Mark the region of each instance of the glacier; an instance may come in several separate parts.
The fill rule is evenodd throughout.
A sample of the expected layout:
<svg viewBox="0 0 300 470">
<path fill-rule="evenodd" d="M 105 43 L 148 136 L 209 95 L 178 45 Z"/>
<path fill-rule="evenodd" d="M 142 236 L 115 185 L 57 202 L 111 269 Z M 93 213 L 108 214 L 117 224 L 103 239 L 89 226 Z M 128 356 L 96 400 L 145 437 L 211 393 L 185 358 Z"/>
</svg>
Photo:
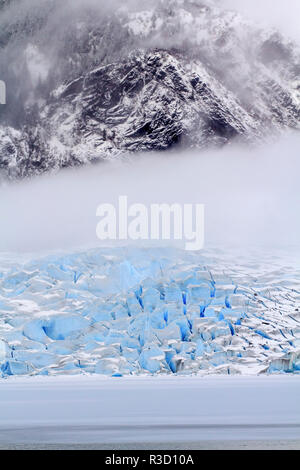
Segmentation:
<svg viewBox="0 0 300 470">
<path fill-rule="evenodd" d="M 300 266 L 295 254 L 253 253 L 248 256 L 211 249 L 200 252 L 187 252 L 174 248 L 124 248 L 98 248 L 67 253 L 32 256 L 0 255 L 0 376 L 49 375 L 97 374 L 115 377 L 130 375 L 175 374 L 179 375 L 300 373 Z"/>
</svg>

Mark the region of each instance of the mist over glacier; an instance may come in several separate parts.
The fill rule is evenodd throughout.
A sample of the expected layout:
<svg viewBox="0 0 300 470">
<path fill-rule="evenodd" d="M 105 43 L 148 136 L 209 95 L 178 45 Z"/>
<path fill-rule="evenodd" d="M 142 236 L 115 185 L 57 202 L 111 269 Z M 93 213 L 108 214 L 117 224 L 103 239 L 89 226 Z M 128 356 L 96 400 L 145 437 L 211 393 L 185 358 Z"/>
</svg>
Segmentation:
<svg viewBox="0 0 300 470">
<path fill-rule="evenodd" d="M 298 134 L 288 134 L 263 146 L 249 149 L 236 145 L 204 153 L 184 150 L 175 152 L 138 154 L 124 161 L 109 162 L 78 169 L 64 170 L 57 174 L 44 176 L 19 183 L 3 185 L 0 189 L 0 218 L 1 222 L 0 251 L 31 252 L 97 246 L 101 243 L 96 237 L 96 210 L 99 204 L 106 203 L 117 205 L 119 195 L 127 195 L 129 204 L 142 203 L 148 207 L 153 203 L 191 203 L 205 204 L 205 246 L 216 245 L 244 248 L 252 246 L 283 247 L 299 245 L 300 235 L 299 213 L 300 197 L 298 176 L 300 168 L 299 156 L 300 140 Z"/>
</svg>

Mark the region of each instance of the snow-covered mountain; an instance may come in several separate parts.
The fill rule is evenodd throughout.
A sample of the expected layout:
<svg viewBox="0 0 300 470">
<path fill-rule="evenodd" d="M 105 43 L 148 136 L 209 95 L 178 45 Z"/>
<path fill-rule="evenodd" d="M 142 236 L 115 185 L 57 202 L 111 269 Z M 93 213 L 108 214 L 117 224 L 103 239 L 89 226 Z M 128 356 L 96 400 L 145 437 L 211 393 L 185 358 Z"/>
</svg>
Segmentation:
<svg viewBox="0 0 300 470">
<path fill-rule="evenodd" d="M 234 12 L 222 9 L 219 2 L 198 0 L 166 0 L 147 2 L 126 2 L 126 7 L 114 1 L 109 8 L 104 2 L 86 1 L 65 2 L 38 0 L 10 0 L 0 9 L 0 55 L 1 79 L 6 81 L 8 90 L 7 105 L 0 110 L 0 168 L 5 177 L 17 178 L 115 157 L 130 152 L 170 149 L 174 146 L 205 148 L 212 145 L 223 145 L 235 139 L 248 142 L 260 141 L 267 135 L 285 128 L 299 128 L 300 108 L 300 55 L 298 47 L 275 31 L 261 29 Z"/>
</svg>

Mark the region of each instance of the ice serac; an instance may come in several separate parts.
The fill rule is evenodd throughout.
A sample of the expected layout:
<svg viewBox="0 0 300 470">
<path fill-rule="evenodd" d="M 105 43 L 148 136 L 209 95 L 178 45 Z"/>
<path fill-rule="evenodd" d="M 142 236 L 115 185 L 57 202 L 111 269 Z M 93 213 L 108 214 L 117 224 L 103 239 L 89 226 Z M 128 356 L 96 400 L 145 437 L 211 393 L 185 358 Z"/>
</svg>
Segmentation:
<svg viewBox="0 0 300 470">
<path fill-rule="evenodd" d="M 1 259 L 0 284 L 0 376 L 5 377 L 16 375 L 98 374 L 112 376 L 151 374 L 230 374 L 289 373 L 300 374 L 300 271 L 294 255 L 279 257 L 260 253 L 253 258 L 212 252 L 193 253 L 169 249 L 136 249 L 100 249 L 32 260 Z"/>
<path fill-rule="evenodd" d="M 205 148 L 214 145 L 223 145 L 236 139 L 248 142 L 259 142 L 269 133 L 279 132 L 282 128 L 299 128 L 299 86 L 300 55 L 298 47 L 275 31 L 262 29 L 245 20 L 239 14 L 221 9 L 221 2 L 194 0 L 166 0 L 147 3 L 141 1 L 136 8 L 99 8 L 92 2 L 80 8 L 67 1 L 63 8 L 58 0 L 39 2 L 35 10 L 26 10 L 25 6 L 12 16 L 10 8 L 16 9 L 17 0 L 4 10 L 0 24 L 0 63 L 4 72 L 3 79 L 10 83 L 8 101 L 10 105 L 0 111 L 0 169 L 4 177 L 16 178 L 98 161 L 140 151 L 165 150 L 175 146 Z M 15 61 L 24 65 L 24 76 L 21 84 L 16 73 Z"/>
</svg>

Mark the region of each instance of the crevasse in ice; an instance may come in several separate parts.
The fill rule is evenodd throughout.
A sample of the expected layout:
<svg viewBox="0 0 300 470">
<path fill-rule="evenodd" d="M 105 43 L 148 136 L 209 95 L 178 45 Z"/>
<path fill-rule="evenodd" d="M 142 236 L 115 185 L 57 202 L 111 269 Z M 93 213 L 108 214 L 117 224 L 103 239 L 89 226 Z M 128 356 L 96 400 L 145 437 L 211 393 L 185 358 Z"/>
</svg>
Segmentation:
<svg viewBox="0 0 300 470">
<path fill-rule="evenodd" d="M 112 376 L 132 374 L 209 374 L 213 373 L 234 374 L 291 372 L 300 373 L 300 266 L 274 258 L 257 257 L 246 259 L 232 255 L 225 256 L 218 252 L 192 253 L 168 249 L 124 249 L 99 249 L 58 256 L 53 255 L 33 260 L 15 260 L 11 257 L 1 257 L 0 274 L 0 375 L 4 377 L 16 375 L 96 373 Z"/>
</svg>

